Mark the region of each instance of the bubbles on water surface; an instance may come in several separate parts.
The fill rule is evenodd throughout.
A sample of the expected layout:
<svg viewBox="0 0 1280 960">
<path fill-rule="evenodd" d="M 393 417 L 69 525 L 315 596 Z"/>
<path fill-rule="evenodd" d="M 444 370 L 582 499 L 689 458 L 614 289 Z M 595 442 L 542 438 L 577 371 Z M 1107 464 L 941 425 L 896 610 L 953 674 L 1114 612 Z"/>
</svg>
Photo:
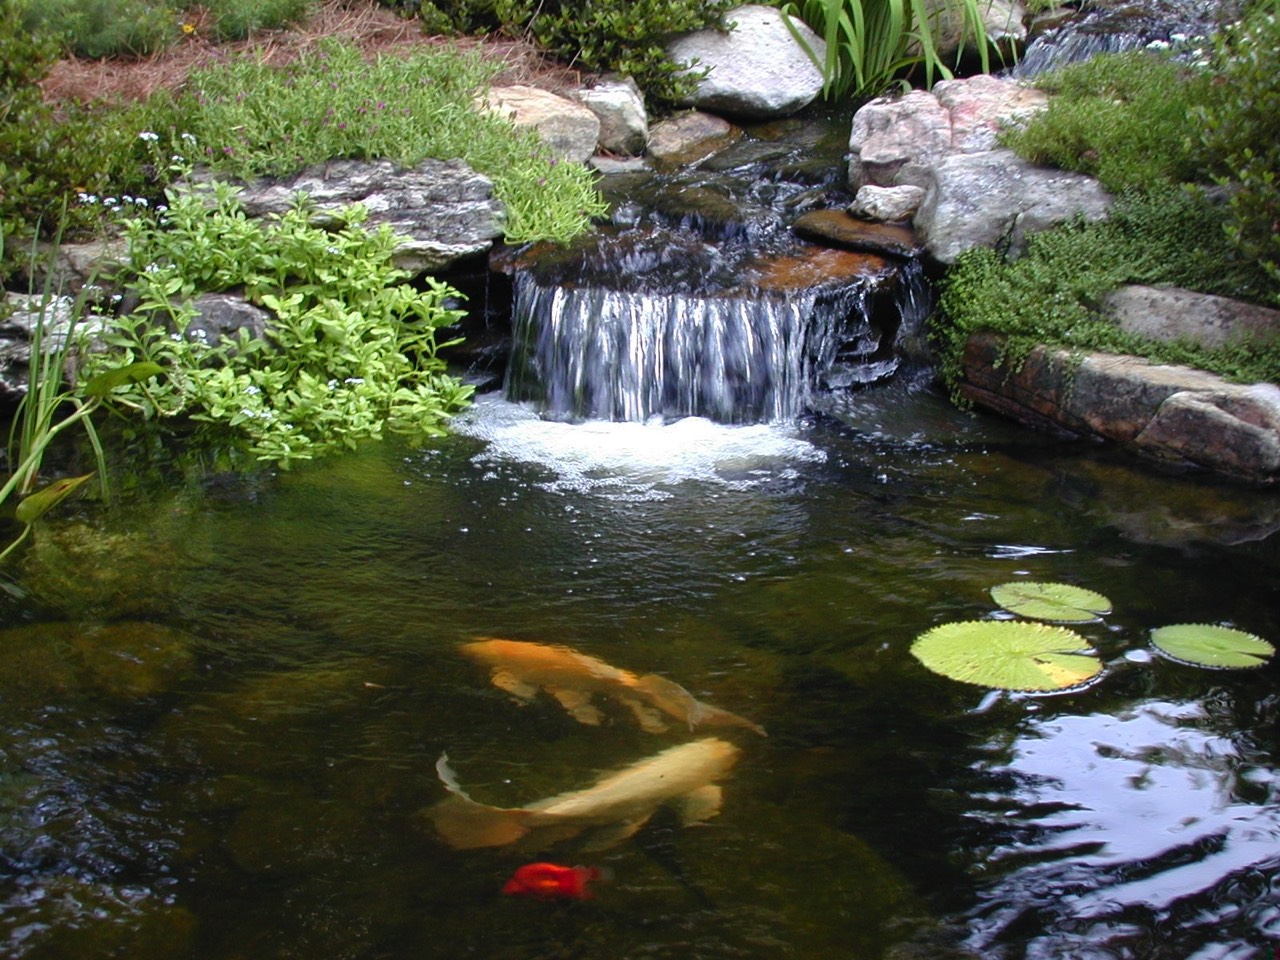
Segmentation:
<svg viewBox="0 0 1280 960">
<path fill-rule="evenodd" d="M 797 477 L 799 466 L 824 462 L 827 454 L 803 438 L 796 426 L 779 424 L 721 425 L 697 416 L 666 423 L 655 417 L 646 423 L 593 421 L 570 423 L 542 419 L 531 408 L 484 396 L 455 425 L 458 432 L 488 444 L 474 459 L 479 464 L 495 466 L 513 462 L 542 467 L 549 477 L 537 485 L 553 492 L 593 493 L 614 499 L 643 501 L 666 499 L 673 495 L 673 488 L 684 483 L 709 484 L 732 490 L 744 490 L 766 482 Z"/>
</svg>

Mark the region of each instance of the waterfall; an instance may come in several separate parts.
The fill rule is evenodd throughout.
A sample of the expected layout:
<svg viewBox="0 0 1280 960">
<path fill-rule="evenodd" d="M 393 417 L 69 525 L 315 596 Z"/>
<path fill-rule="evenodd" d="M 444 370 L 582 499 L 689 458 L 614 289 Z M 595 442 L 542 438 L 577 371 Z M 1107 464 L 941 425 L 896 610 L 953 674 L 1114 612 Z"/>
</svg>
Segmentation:
<svg viewBox="0 0 1280 960">
<path fill-rule="evenodd" d="M 919 270 L 894 269 L 885 273 L 855 276 L 839 284 L 787 290 L 734 290 L 708 294 L 678 288 L 650 292 L 574 282 L 549 283 L 526 272 L 517 275 L 514 286 L 513 349 L 505 384 L 507 399 L 534 402 L 548 417 L 570 420 L 592 419 L 639 422 L 695 416 L 730 424 L 790 421 L 803 414 L 814 392 L 870 382 L 891 374 L 899 362 L 892 348 L 904 316 L 913 315 L 923 282 Z"/>
</svg>

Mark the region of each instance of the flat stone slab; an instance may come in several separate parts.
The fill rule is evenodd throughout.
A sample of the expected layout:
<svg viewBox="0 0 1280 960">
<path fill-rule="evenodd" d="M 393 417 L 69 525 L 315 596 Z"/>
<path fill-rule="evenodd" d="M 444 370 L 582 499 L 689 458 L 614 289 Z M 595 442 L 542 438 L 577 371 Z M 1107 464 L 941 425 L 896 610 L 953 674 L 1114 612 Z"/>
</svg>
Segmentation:
<svg viewBox="0 0 1280 960">
<path fill-rule="evenodd" d="M 852 250 L 910 258 L 919 255 L 922 249 L 913 230 L 908 226 L 876 222 L 859 219 L 842 210 L 822 210 L 802 214 L 792 225 L 793 231 L 799 236 Z"/>
<path fill-rule="evenodd" d="M 1247 385 L 1232 384 L 1217 375 L 1181 366 L 1157 364 L 1138 357 L 1037 347 L 1016 368 L 1004 359 L 1004 340 L 995 334 L 974 334 L 966 344 L 960 393 L 976 405 L 1001 413 L 1025 425 L 1069 436 L 1090 436 L 1114 442 L 1145 458 L 1185 467 L 1194 467 L 1254 484 L 1271 485 L 1280 480 L 1280 387 L 1267 383 Z"/>
</svg>

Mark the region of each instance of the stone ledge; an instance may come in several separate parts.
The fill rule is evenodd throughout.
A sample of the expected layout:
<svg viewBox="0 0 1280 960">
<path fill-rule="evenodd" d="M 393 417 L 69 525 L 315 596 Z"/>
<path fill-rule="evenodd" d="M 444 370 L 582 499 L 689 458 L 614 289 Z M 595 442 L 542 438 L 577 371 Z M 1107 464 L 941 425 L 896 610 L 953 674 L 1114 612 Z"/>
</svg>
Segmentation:
<svg viewBox="0 0 1280 960">
<path fill-rule="evenodd" d="M 1017 370 L 1003 360 L 1004 338 L 986 333 L 971 335 L 965 349 L 960 394 L 978 406 L 998 412 L 1028 426 L 1066 436 L 1091 437 L 1114 442 L 1145 458 L 1183 467 L 1191 467 L 1254 484 L 1271 485 L 1280 480 L 1280 388 L 1273 384 L 1233 385 L 1219 376 L 1187 367 L 1157 364 L 1138 357 L 1035 347 Z"/>
</svg>

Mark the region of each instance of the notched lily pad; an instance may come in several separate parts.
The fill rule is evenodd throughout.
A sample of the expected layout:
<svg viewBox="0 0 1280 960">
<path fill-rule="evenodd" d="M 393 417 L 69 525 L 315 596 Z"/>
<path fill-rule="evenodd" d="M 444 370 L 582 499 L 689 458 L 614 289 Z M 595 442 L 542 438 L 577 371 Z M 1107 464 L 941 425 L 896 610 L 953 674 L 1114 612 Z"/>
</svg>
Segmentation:
<svg viewBox="0 0 1280 960">
<path fill-rule="evenodd" d="M 1112 606 L 1108 598 L 1099 593 L 1069 584 L 1053 582 L 1015 581 L 992 587 L 989 593 L 996 604 L 1013 613 L 1035 619 L 1063 623 L 1078 623 L 1094 621 L 1111 612 Z"/>
<path fill-rule="evenodd" d="M 919 635 L 910 651 L 930 670 L 955 680 L 1000 689 L 1030 692 L 1058 691 L 1077 686 L 1099 675 L 1102 667 L 1086 639 L 1068 628 L 1021 621 L 971 621 L 943 624 Z"/>
<path fill-rule="evenodd" d="M 1255 668 L 1260 666 L 1276 652 L 1274 646 L 1264 639 L 1237 629 L 1211 624 L 1177 624 L 1154 629 L 1151 634 L 1151 641 L 1156 650 L 1172 660 L 1186 664 L 1218 669 Z"/>
</svg>

